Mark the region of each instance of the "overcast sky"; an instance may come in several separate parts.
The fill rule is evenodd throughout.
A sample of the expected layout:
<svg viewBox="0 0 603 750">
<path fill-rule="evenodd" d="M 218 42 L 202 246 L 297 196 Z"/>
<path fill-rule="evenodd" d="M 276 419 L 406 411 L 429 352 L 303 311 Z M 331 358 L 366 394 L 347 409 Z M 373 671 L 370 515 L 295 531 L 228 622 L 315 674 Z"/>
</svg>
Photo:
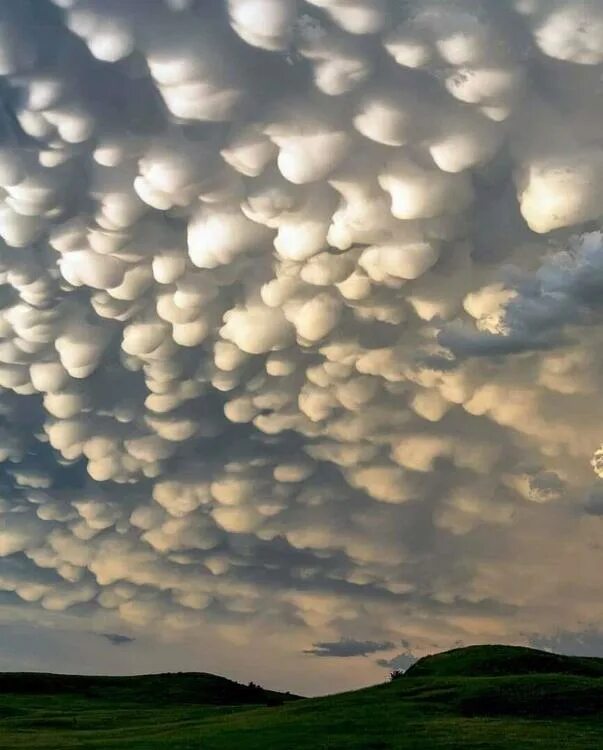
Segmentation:
<svg viewBox="0 0 603 750">
<path fill-rule="evenodd" d="M 0 669 L 120 673 L 196 669 L 310 694 L 375 683 L 420 655 L 462 644 L 505 642 L 601 654 L 603 539 L 603 129 L 603 1 L 586 0 L 0 0 Z"/>
</svg>

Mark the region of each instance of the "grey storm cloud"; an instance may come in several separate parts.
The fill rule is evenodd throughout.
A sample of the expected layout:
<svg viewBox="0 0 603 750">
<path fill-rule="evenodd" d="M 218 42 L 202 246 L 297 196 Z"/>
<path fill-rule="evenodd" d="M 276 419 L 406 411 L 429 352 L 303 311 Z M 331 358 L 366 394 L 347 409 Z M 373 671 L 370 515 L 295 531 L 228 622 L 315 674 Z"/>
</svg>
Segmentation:
<svg viewBox="0 0 603 750">
<path fill-rule="evenodd" d="M 518 269 L 506 271 L 516 277 L 505 287 L 508 297 L 495 324 L 476 331 L 458 326 L 445 328 L 439 335 L 440 343 L 457 354 L 488 356 L 510 354 L 539 349 L 550 349 L 570 343 L 572 327 L 600 325 L 603 310 L 602 296 L 603 288 L 603 235 L 599 230 L 572 237 L 564 243 L 564 248 L 551 254 L 536 272 L 523 277 Z"/>
<path fill-rule="evenodd" d="M 567 655 L 591 657 L 603 657 L 603 633 L 596 626 L 592 626 L 583 630 L 572 632 L 566 631 L 544 636 L 538 635 L 531 636 L 530 643 L 533 647 Z"/>
<path fill-rule="evenodd" d="M 387 651 L 392 649 L 396 646 L 390 642 L 359 641 L 351 639 L 343 639 L 336 642 L 322 642 L 314 643 L 312 649 L 305 650 L 304 653 L 322 657 L 334 657 L 343 658 L 361 656 L 367 656 L 382 651 Z"/>
<path fill-rule="evenodd" d="M 430 644 L 518 639 L 521 633 L 572 629 L 586 611 L 603 618 L 590 571 L 600 570 L 598 503 L 585 501 L 603 470 L 601 268 L 603 7 L 591 0 L 83 0 L 0 0 L 0 619 L 98 633 L 140 636 L 188 643 L 201 628 L 236 649 L 261 638 L 286 661 L 314 642 L 317 650 L 354 648 L 345 636 L 362 633 L 360 649 L 400 642 L 402 623 L 410 652 L 421 655 Z"/>
<path fill-rule="evenodd" d="M 135 639 L 131 637 L 120 634 L 112 633 L 101 633 L 101 637 L 105 638 L 112 646 L 119 646 L 126 645 L 135 641 Z"/>
<path fill-rule="evenodd" d="M 407 650 L 389 659 L 379 659 L 375 662 L 380 666 L 392 670 L 398 670 L 404 672 L 417 661 L 417 657 Z"/>
</svg>

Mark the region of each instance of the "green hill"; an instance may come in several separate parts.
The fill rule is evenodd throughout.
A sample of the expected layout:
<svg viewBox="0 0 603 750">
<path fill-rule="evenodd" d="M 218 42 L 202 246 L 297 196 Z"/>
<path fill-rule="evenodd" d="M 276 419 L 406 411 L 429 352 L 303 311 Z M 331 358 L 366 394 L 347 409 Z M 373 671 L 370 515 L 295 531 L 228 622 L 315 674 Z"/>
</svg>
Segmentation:
<svg viewBox="0 0 603 750">
<path fill-rule="evenodd" d="M 41 695 L 60 697 L 78 696 L 92 702 L 110 700 L 119 703 L 139 703 L 144 705 L 167 704 L 190 704 L 211 706 L 272 705 L 300 698 L 295 695 L 266 690 L 256 685 L 244 685 L 219 676 L 206 673 L 172 673 L 122 677 L 69 675 L 42 673 L 0 673 L 0 712 L 3 697 L 11 695 Z"/>
<path fill-rule="evenodd" d="M 557 656 L 534 650 L 500 646 L 462 648 L 420 660 L 406 675 L 386 683 L 361 690 L 322 698 L 296 700 L 293 696 L 246 687 L 211 675 L 156 675 L 128 678 L 97 678 L 48 675 L 0 675 L 0 747 L 7 750 L 69 750 L 74 747 L 91 750 L 373 750 L 594 750 L 603 746 L 603 660 Z M 254 696 L 262 707 L 248 704 Z"/>
<path fill-rule="evenodd" d="M 603 676 L 603 658 L 565 656 L 525 647 L 491 645 L 460 648 L 425 657 L 418 661 L 407 670 L 406 675 L 414 677 L 477 676 L 483 677 L 488 676 L 533 674 L 542 674 L 551 673 L 598 677 Z"/>
</svg>

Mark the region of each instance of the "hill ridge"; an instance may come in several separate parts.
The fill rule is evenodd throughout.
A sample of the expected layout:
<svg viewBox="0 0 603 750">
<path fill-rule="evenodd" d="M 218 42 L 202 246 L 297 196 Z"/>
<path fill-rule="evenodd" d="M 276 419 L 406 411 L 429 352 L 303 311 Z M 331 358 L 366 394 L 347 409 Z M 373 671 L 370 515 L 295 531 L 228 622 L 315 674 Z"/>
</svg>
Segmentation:
<svg viewBox="0 0 603 750">
<path fill-rule="evenodd" d="M 292 693 L 266 689 L 254 683 L 244 684 L 223 676 L 205 672 L 164 672 L 129 675 L 83 675 L 46 672 L 0 672 L 0 695 L 13 694 L 47 695 L 84 694 L 89 698 L 103 697 L 108 691 L 131 703 L 146 703 L 155 699 L 175 703 L 189 703 L 213 705 L 258 705 L 295 700 L 301 697 Z"/>
</svg>

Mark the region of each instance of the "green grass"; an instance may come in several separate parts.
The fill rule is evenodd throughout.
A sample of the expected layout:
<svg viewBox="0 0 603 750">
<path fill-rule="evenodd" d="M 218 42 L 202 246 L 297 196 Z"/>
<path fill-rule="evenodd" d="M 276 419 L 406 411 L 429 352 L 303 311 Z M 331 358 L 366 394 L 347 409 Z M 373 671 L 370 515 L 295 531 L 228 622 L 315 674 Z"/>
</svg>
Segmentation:
<svg viewBox="0 0 603 750">
<path fill-rule="evenodd" d="M 204 675 L 205 699 L 199 688 L 191 692 L 192 676 L 142 677 L 124 686 L 117 678 L 98 687 L 92 678 L 85 693 L 67 692 L 68 682 L 56 693 L 10 692 L 10 679 L 0 681 L 0 745 L 5 750 L 67 750 L 81 748 L 100 750 L 333 750 L 444 750 L 527 750 L 535 747 L 550 750 L 589 750 L 603 747 L 603 680 L 588 671 L 600 669 L 599 660 L 563 660 L 563 672 L 546 673 L 542 652 L 512 652 L 503 647 L 485 647 L 480 651 L 465 649 L 431 658 L 397 680 L 366 689 L 328 697 L 292 701 L 269 707 L 217 706 L 209 675 Z M 171 698 L 161 700 L 159 686 L 172 682 Z M 248 701 L 244 687 L 229 682 L 235 694 Z M 278 694 L 271 694 L 270 703 L 276 703 Z M 556 670 L 561 662 L 550 662 Z M 224 691 L 227 687 L 216 678 Z"/>
</svg>

